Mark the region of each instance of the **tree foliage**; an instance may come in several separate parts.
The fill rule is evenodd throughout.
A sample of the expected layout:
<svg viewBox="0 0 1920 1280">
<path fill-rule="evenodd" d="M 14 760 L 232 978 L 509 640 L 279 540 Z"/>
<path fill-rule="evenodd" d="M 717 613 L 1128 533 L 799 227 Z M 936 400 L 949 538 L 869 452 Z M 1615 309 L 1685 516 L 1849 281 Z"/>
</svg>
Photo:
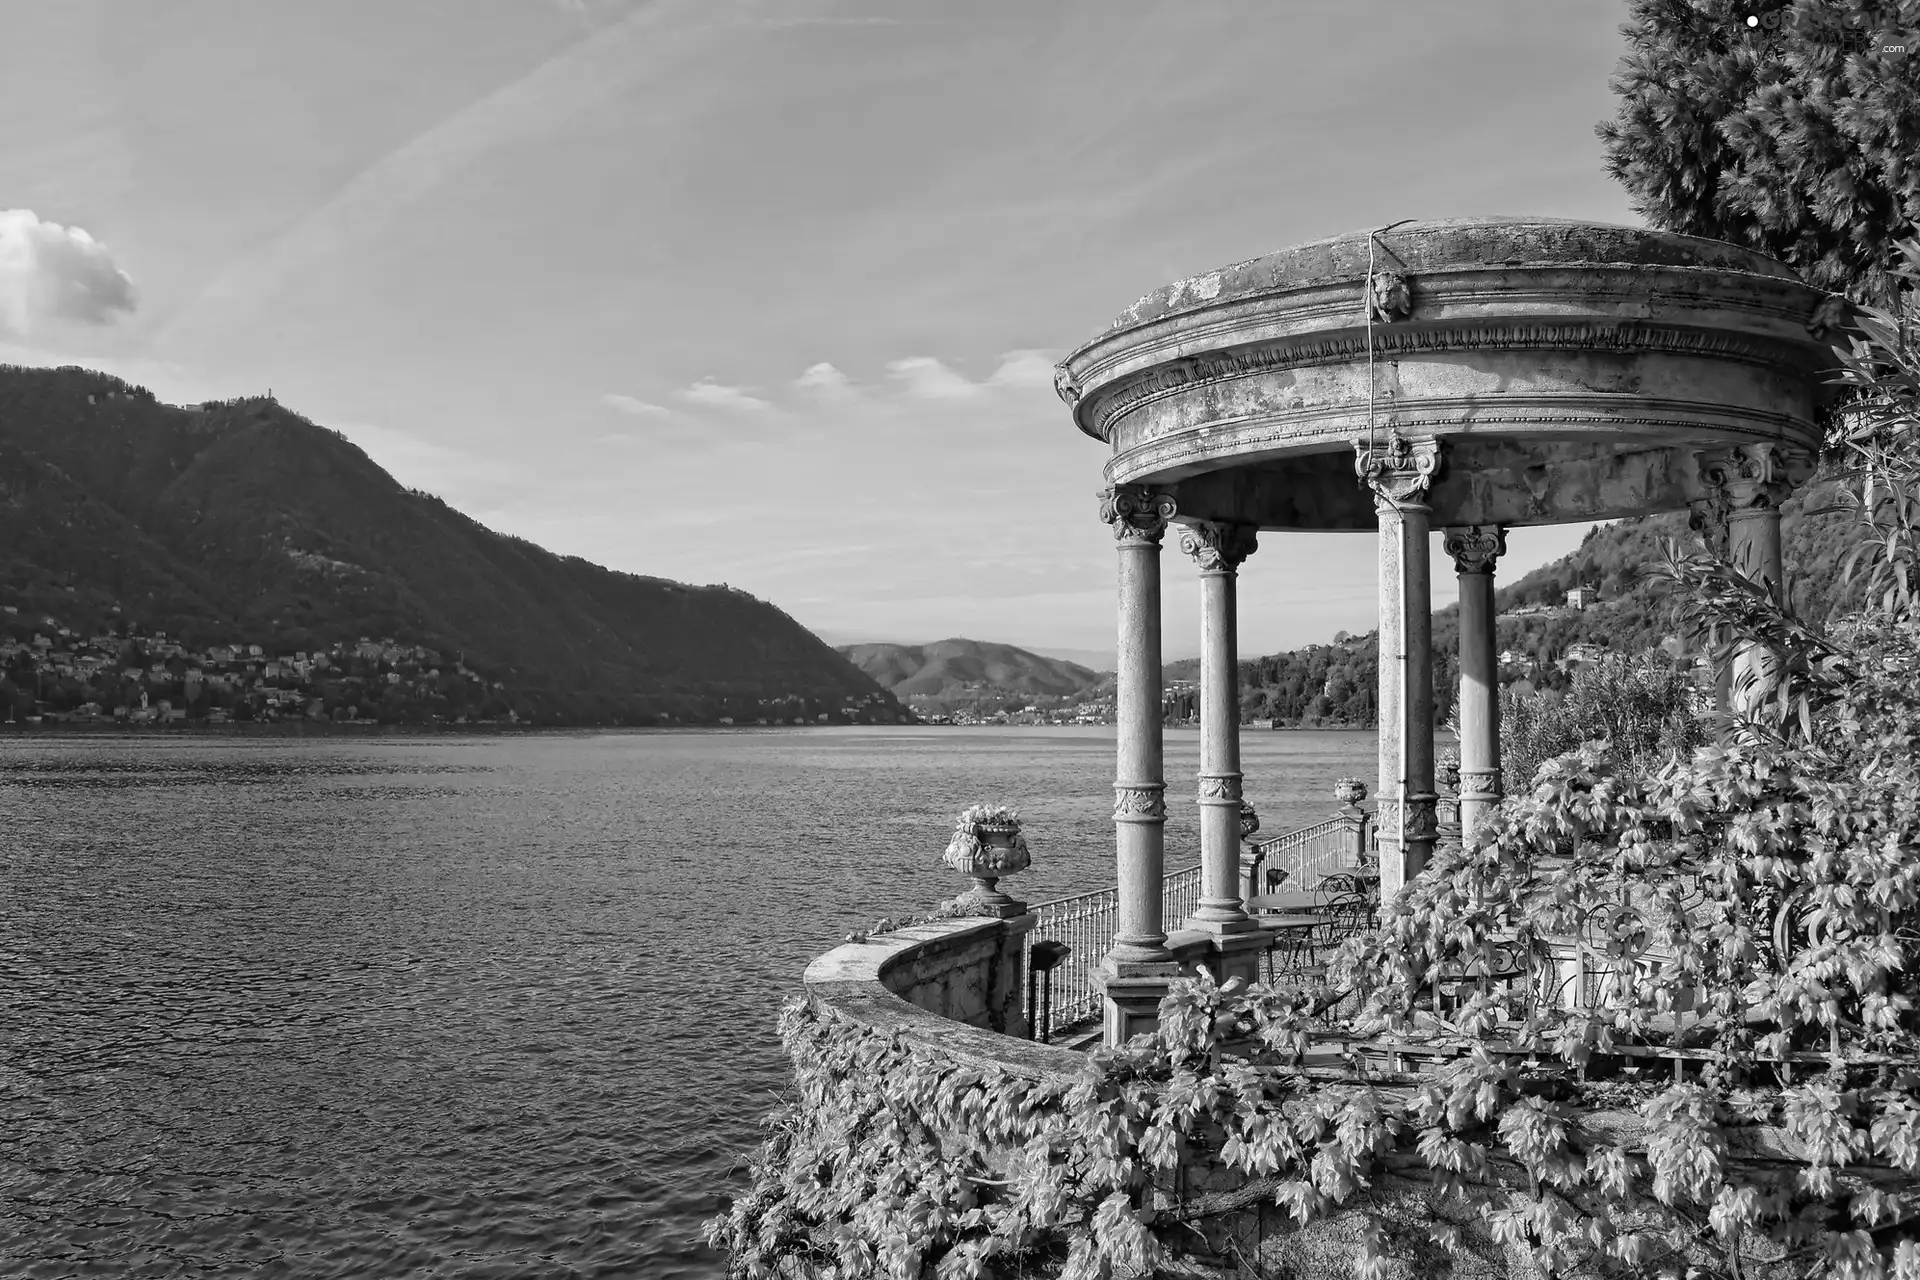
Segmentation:
<svg viewBox="0 0 1920 1280">
<path fill-rule="evenodd" d="M 1697 691 L 1690 672 L 1655 652 L 1629 656 L 1611 653 L 1576 668 L 1565 694 L 1556 691 L 1504 692 L 1501 701 L 1500 740 L 1504 790 L 1508 795 L 1528 792 L 1540 765 L 1596 739 L 1610 742 L 1617 760 L 1628 769 L 1658 764 L 1673 754 L 1688 754 L 1706 739 L 1705 727 L 1690 705 Z"/>
<path fill-rule="evenodd" d="M 1637 211 L 1659 228 L 1747 245 L 1789 263 L 1815 286 L 1884 305 L 1890 302 L 1894 242 L 1914 234 L 1920 214 L 1920 58 L 1879 53 L 1883 38 L 1920 29 L 1920 5 L 1913 0 L 1762 0 L 1737 8 L 1706 0 L 1630 0 L 1625 54 L 1612 83 L 1620 102 L 1616 117 L 1598 126 L 1609 173 L 1627 187 Z"/>
</svg>

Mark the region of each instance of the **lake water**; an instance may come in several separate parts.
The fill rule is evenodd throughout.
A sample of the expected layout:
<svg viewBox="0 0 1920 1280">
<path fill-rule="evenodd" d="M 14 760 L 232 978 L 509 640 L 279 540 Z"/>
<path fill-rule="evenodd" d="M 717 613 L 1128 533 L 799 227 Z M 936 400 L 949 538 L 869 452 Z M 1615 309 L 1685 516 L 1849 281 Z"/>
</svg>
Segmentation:
<svg viewBox="0 0 1920 1280">
<path fill-rule="evenodd" d="M 730 1187 L 787 1072 L 772 1021 L 809 960 L 878 917 L 924 909 L 967 884 L 939 863 L 953 813 L 980 799 L 1020 808 L 1036 865 L 1002 886 L 1034 901 L 1111 883 L 1112 730 L 897 728 L 350 739 L 108 737 L 0 740 L 0 1274 L 9 1277 L 720 1277 L 724 1267 L 695 1237 Z M 1326 817 L 1336 776 L 1373 774 L 1372 734 L 1248 733 L 1245 786 L 1270 835 Z M 1197 861 L 1195 806 L 1171 802 L 1169 866 Z M 1176 794 L 1197 768 L 1197 734 L 1168 732 L 1168 774 Z"/>
</svg>

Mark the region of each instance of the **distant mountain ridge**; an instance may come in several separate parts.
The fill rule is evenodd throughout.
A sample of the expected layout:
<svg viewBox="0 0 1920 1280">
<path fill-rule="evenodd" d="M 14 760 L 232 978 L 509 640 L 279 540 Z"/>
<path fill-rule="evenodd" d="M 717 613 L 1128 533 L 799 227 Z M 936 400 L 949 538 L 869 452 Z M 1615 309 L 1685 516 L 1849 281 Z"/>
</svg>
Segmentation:
<svg viewBox="0 0 1920 1280">
<path fill-rule="evenodd" d="M 432 495 L 406 489 L 343 437 L 263 397 L 185 407 L 162 404 L 147 390 L 91 370 L 0 367 L 0 600 L 23 618 L 54 616 L 79 631 L 133 621 L 190 641 L 244 640 L 292 650 L 385 635 L 447 652 L 506 684 L 526 720 L 577 723 L 651 723 L 763 715 L 769 702 L 810 720 L 856 702 L 886 720 L 905 716 L 895 699 L 784 612 L 735 588 L 686 584 L 614 571 L 487 529 Z"/>
<path fill-rule="evenodd" d="M 872 643 L 840 646 L 838 650 L 863 672 L 898 697 L 949 703 L 995 697 L 1022 696 L 1065 698 L 1092 694 L 1111 682 L 1110 676 L 1062 659 L 1048 657 L 1007 644 L 953 638 L 929 644 L 915 645 Z"/>
</svg>

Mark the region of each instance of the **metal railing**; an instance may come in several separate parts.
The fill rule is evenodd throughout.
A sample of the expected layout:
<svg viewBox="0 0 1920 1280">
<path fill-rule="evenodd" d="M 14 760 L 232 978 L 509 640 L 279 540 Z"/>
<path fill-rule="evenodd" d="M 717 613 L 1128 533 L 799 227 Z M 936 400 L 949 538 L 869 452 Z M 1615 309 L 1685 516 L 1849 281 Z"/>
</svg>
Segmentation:
<svg viewBox="0 0 1920 1280">
<path fill-rule="evenodd" d="M 1324 821 L 1265 841 L 1252 842 L 1258 856 L 1263 888 L 1265 874 L 1274 870 L 1286 870 L 1288 884 L 1308 888 L 1316 885 L 1324 876 L 1354 867 L 1370 849 L 1367 828 L 1372 825 L 1364 811 L 1355 810 L 1353 814 L 1340 814 Z"/>
<path fill-rule="evenodd" d="M 1071 956 L 1044 975 L 1052 999 L 1044 1017 L 1029 1008 L 1033 1038 L 1047 1040 L 1056 1032 L 1100 1017 L 1102 996 L 1092 980 L 1093 970 L 1113 946 L 1117 922 L 1118 890 L 1110 887 L 1030 906 L 1038 921 L 1023 943 L 1022 974 L 1032 974 L 1031 949 L 1034 942 L 1053 941 L 1071 948 Z M 1249 842 L 1261 855 L 1261 868 L 1285 867 L 1291 883 L 1310 888 L 1327 875 L 1348 869 L 1372 854 L 1373 820 L 1365 810 L 1351 806 L 1327 820 L 1265 841 Z M 1162 929 L 1176 931 L 1197 906 L 1201 888 L 1201 866 L 1196 864 L 1165 873 L 1162 886 Z"/>
<path fill-rule="evenodd" d="M 1163 876 L 1162 899 L 1162 928 L 1170 933 L 1195 911 L 1201 890 L 1201 864 L 1167 873 Z"/>
<path fill-rule="evenodd" d="M 1028 972 L 1032 943 L 1043 940 L 1059 942 L 1073 949 L 1070 958 L 1046 976 L 1051 985 L 1051 1001 L 1045 1026 L 1034 1025 L 1034 1038 L 1046 1040 L 1056 1031 L 1100 1017 L 1101 997 L 1092 980 L 1093 969 L 1112 948 L 1116 931 L 1117 889 L 1111 887 L 1033 905 L 1030 909 L 1038 918 L 1036 928 L 1026 935 L 1021 972 Z M 1198 863 L 1163 875 L 1162 927 L 1171 933 L 1192 912 L 1200 893 L 1201 867 Z M 1034 1010 L 1028 1010 L 1028 1018 L 1036 1018 Z"/>
</svg>

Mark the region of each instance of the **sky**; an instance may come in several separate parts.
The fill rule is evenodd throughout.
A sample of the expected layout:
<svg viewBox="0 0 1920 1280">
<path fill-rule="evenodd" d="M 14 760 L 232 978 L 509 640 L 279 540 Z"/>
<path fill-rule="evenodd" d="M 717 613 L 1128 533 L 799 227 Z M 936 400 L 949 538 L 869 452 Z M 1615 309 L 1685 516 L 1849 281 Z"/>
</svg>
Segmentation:
<svg viewBox="0 0 1920 1280">
<path fill-rule="evenodd" d="M 433 492 L 494 529 L 625 571 L 738 587 L 770 600 L 833 643 L 978 638 L 1094 658 L 1114 649 L 1114 543 L 1095 512 L 1105 447 L 1075 430 L 1053 390 L 1051 366 L 1152 287 L 1292 244 L 1408 218 L 1525 214 L 1638 224 L 1622 189 L 1606 177 L 1593 125 L 1614 111 L 1607 81 L 1622 51 L 1620 0 L 1047 0 L 169 0 L 0 0 L 0 362 L 100 367 L 180 404 L 263 392 L 352 440 L 404 484 Z M 1375 627 L 1375 540 L 1368 534 L 1270 534 L 1241 571 L 1241 653 L 1273 652 Z M 1167 656 L 1198 652 L 1198 578 L 1171 538 L 1163 561 Z M 1513 532 L 1503 577 L 1546 563 L 1579 543 L 1585 525 Z M 1453 600 L 1453 577 L 1435 546 L 1435 606 Z"/>
</svg>

